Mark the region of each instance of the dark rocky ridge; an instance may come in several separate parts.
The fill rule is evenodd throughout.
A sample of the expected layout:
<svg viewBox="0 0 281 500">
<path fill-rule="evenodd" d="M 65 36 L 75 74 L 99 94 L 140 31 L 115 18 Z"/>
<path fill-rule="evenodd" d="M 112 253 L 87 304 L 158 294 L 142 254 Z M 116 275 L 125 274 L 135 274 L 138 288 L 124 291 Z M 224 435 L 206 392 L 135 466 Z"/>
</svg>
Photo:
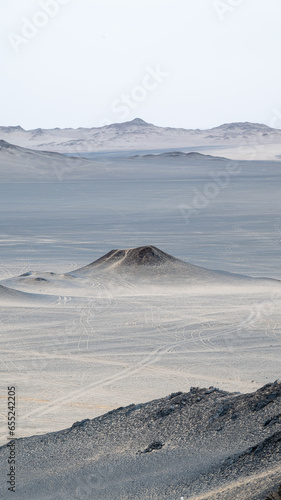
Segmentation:
<svg viewBox="0 0 281 500">
<path fill-rule="evenodd" d="M 101 500 L 126 499 L 195 499 L 200 494 L 200 499 L 249 500 L 262 500 L 273 491 L 277 491 L 281 482 L 281 423 L 273 418 L 281 412 L 281 382 L 275 382 L 249 394 L 228 393 L 212 387 L 206 389 L 192 388 L 186 393 L 179 392 L 158 400 L 119 408 L 92 420 L 88 419 L 76 423 L 69 429 L 49 434 L 16 440 L 17 458 L 18 498 L 32 500 L 52 498 L 71 499 L 97 498 Z M 5 463 L 6 445 L 0 448 L 0 463 Z M 269 419 L 273 421 L 272 426 L 264 425 Z"/>
</svg>

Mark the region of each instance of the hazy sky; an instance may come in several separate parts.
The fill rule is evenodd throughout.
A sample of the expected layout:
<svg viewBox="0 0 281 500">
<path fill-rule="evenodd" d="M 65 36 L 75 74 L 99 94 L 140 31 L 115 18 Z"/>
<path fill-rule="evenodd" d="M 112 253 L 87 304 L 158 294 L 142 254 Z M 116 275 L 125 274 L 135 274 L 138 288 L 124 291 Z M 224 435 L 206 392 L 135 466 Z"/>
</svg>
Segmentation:
<svg viewBox="0 0 281 500">
<path fill-rule="evenodd" d="M 281 67 L 280 62 L 281 32 L 280 28 L 281 0 L 14 0 L 1 5 L 1 61 L 2 65 L 1 88 L 1 125 L 20 125 L 25 128 L 49 127 L 87 127 L 130 120 L 138 116 L 157 125 L 190 128 L 207 128 L 234 121 L 254 121 L 281 128 Z"/>
</svg>

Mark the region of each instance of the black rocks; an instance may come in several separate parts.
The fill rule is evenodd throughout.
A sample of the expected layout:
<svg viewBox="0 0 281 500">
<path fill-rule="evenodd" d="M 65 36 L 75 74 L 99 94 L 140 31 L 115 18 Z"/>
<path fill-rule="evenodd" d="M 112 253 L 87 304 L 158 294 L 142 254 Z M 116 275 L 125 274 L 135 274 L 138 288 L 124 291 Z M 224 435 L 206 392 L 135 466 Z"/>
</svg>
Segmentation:
<svg viewBox="0 0 281 500">
<path fill-rule="evenodd" d="M 276 423 L 280 423 L 281 425 L 281 414 L 279 414 L 269 419 L 264 423 L 264 427 L 270 426 L 276 424 Z"/>
<path fill-rule="evenodd" d="M 137 453 L 149 453 L 156 450 L 160 450 L 164 445 L 165 444 L 160 441 L 154 441 L 143 451 L 142 452 L 140 451 Z"/>
</svg>

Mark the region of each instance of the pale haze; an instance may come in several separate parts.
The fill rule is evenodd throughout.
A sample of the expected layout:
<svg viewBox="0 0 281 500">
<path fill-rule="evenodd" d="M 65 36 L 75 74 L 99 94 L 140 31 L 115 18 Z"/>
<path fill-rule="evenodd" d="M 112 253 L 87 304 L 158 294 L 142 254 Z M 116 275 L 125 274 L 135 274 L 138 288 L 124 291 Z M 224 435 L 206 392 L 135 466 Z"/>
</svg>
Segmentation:
<svg viewBox="0 0 281 500">
<path fill-rule="evenodd" d="M 39 17 L 47 0 L 17 0 L 1 6 L 1 57 L 3 72 L 1 80 L 1 125 L 20 125 L 27 129 L 61 127 L 89 127 L 130 120 L 138 116 L 155 125 L 190 128 L 211 128 L 227 122 L 244 121 L 263 123 L 277 128 L 281 128 L 280 65 L 276 57 L 276 48 L 280 46 L 281 36 L 279 25 L 281 13 L 281 3 L 277 0 L 249 0 L 217 2 L 213 0 L 135 0 L 61 1 L 58 12 Z M 33 23 L 33 16 L 41 24 L 25 43 L 18 43 L 15 51 L 14 36 L 21 36 L 27 21 Z M 158 81 L 149 79 L 149 89 L 139 89 L 150 71 L 158 69 L 162 75 Z M 133 93 L 136 99 L 120 107 L 123 96 Z"/>
</svg>

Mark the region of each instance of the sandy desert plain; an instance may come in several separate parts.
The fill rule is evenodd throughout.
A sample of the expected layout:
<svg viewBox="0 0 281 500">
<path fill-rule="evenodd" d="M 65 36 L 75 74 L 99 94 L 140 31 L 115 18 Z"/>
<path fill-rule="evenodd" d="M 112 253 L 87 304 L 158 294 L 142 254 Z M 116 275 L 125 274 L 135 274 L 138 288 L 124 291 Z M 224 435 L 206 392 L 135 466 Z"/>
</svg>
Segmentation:
<svg viewBox="0 0 281 500">
<path fill-rule="evenodd" d="M 1 379 L 0 402 L 0 499 L 11 498 L 7 483 L 9 452 L 7 387 L 16 387 L 16 429 L 15 433 L 16 491 L 12 497 L 23 500 L 50 499 L 145 499 L 192 500 L 281 498 L 281 396 L 280 369 L 281 347 L 281 195 L 281 132 L 259 124 L 230 124 L 208 131 L 187 131 L 157 127 L 139 120 L 96 129 L 25 131 L 17 127 L 0 127 L 0 325 Z"/>
</svg>

